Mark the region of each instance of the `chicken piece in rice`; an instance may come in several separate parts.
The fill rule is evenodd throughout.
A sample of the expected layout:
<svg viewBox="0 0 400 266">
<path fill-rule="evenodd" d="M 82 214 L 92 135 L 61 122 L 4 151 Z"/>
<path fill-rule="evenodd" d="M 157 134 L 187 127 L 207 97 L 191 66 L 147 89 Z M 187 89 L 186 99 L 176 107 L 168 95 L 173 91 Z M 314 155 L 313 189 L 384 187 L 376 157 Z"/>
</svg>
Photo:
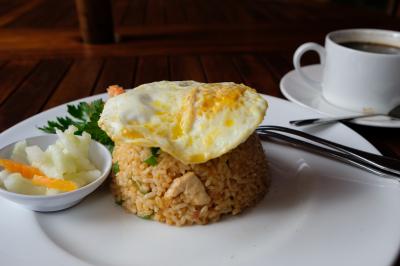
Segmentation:
<svg viewBox="0 0 400 266">
<path fill-rule="evenodd" d="M 111 188 L 117 203 L 121 204 L 128 212 L 134 213 L 141 217 L 179 226 L 195 224 L 204 224 L 217 221 L 224 215 L 231 214 L 236 215 L 248 207 L 255 205 L 266 193 L 270 182 L 267 171 L 267 161 L 260 141 L 254 131 L 262 120 L 268 105 L 266 101 L 253 89 L 244 85 L 227 82 L 223 83 L 201 83 L 193 81 L 162 81 L 142 85 L 132 90 L 125 90 L 117 85 L 109 86 L 108 93 L 111 98 L 106 103 L 98 124 L 115 141 L 113 160 L 120 170 L 113 173 Z"/>
<path fill-rule="evenodd" d="M 116 143 L 113 155 L 114 163 L 118 163 L 120 171 L 112 176 L 112 192 L 117 201 L 129 212 L 134 213 L 141 217 L 179 226 L 195 224 L 205 224 L 218 221 L 225 214 L 238 214 L 246 208 L 255 205 L 266 193 L 270 182 L 266 166 L 266 158 L 259 139 L 257 135 L 253 134 L 246 141 L 230 152 L 220 157 L 201 164 L 184 164 L 162 151 L 157 158 L 157 165 L 152 166 L 144 162 L 151 154 L 150 149 L 127 143 Z"/>
</svg>

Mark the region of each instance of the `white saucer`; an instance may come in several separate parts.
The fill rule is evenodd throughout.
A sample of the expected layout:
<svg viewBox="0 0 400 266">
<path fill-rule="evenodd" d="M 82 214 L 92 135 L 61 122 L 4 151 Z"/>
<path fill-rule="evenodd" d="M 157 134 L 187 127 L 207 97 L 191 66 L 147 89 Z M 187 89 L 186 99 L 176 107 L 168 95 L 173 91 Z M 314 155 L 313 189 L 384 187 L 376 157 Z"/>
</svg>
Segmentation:
<svg viewBox="0 0 400 266">
<path fill-rule="evenodd" d="M 280 82 L 280 89 L 284 96 L 291 101 L 300 105 L 308 107 L 322 114 L 329 116 L 342 116 L 361 115 L 361 113 L 350 111 L 334 105 L 328 102 L 322 97 L 322 93 L 318 88 L 314 88 L 304 82 L 296 71 L 292 70 L 283 77 Z M 391 128 L 400 128 L 400 121 L 391 120 L 387 117 L 383 116 L 378 116 L 374 117 L 352 120 L 351 123 L 368 126 Z M 303 71 L 309 76 L 316 80 L 322 80 L 322 66 L 318 64 L 303 67 Z"/>
</svg>

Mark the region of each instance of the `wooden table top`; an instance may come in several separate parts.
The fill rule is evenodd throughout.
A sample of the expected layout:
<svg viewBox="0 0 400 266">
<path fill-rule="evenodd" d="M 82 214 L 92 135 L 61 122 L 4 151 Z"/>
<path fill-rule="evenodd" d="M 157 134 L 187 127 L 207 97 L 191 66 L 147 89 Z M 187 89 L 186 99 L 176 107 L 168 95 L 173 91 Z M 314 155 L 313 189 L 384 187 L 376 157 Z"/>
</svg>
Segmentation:
<svg viewBox="0 0 400 266">
<path fill-rule="evenodd" d="M 117 84 L 129 88 L 143 83 L 161 80 L 194 80 L 208 82 L 231 81 L 248 84 L 262 93 L 284 98 L 279 89 L 279 82 L 283 75 L 293 68 L 291 60 L 295 48 L 308 40 L 323 44 L 325 34 L 335 29 L 362 27 L 400 30 L 400 20 L 391 18 L 380 12 L 343 6 L 306 1 L 224 0 L 216 1 L 194 0 L 114 0 L 114 19 L 119 39 L 117 44 L 97 45 L 81 44 L 76 13 L 73 0 L 56 1 L 48 0 L 18 0 L 10 1 L 0 0 L 0 130 L 2 131 L 35 114 L 55 106 L 90 95 L 103 93 L 108 85 Z M 374 128 L 347 124 L 364 137 L 386 155 L 400 158 L 400 129 Z M 303 63 L 317 63 L 317 58 L 312 55 L 307 55 Z"/>
</svg>

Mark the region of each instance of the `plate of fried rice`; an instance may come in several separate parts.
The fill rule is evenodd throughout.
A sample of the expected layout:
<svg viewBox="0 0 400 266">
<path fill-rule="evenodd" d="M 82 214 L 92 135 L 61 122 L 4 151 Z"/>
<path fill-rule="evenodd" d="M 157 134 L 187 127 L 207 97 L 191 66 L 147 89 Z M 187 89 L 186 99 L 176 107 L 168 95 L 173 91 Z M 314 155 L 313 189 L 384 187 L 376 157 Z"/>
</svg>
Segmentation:
<svg viewBox="0 0 400 266">
<path fill-rule="evenodd" d="M 117 141 L 113 151 L 113 159 L 118 168 L 104 185 L 75 207 L 59 212 L 47 213 L 33 212 L 0 198 L 2 214 L 0 221 L 0 250 L 2 265 L 234 265 L 392 265 L 400 248 L 400 208 L 400 185 L 392 180 L 384 179 L 348 165 L 286 145 L 260 140 L 254 132 L 256 121 L 240 120 L 240 114 L 236 114 L 233 122 L 247 123 L 252 130 L 236 131 L 239 137 L 230 140 L 230 135 L 223 136 L 226 145 L 233 144 L 228 150 L 214 149 L 204 157 L 198 157 L 198 149 L 181 149 L 179 145 L 188 141 L 196 146 L 196 135 L 186 139 L 177 129 L 178 146 L 168 146 L 155 134 L 153 140 Z M 254 97 L 262 111 L 264 99 L 268 102 L 268 111 L 260 124 L 289 126 L 288 121 L 316 116 L 314 111 L 271 96 L 261 95 L 262 101 Z M 0 142 L 3 146 L 18 140 L 42 134 L 37 128 L 49 120 L 66 114 L 66 105 L 61 105 L 32 117 L 1 133 Z M 377 150 L 361 136 L 340 123 L 331 125 L 304 129 L 309 133 L 356 148 L 379 154 Z M 116 141 L 132 137 L 133 131 L 137 140 L 146 129 L 132 126 L 128 134 L 124 131 L 112 131 L 117 127 L 107 128 Z M 71 104 L 108 98 L 107 93 L 78 100 Z M 212 133 L 208 121 L 204 120 L 204 130 L 198 134 Z M 111 110 L 122 107 L 119 101 Z M 251 106 L 242 110 L 251 110 Z"/>
</svg>

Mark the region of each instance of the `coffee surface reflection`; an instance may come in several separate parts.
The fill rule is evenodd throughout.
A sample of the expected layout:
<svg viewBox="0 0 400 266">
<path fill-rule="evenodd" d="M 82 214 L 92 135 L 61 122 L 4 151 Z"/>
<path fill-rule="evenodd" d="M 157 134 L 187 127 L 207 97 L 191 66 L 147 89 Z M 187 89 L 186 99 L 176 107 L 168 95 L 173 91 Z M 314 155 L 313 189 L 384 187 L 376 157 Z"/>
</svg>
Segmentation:
<svg viewBox="0 0 400 266">
<path fill-rule="evenodd" d="M 356 50 L 374 53 L 385 54 L 400 54 L 400 47 L 398 47 L 386 44 L 369 42 L 358 42 L 352 41 L 350 42 L 343 42 L 339 43 L 340 45 Z"/>
</svg>

